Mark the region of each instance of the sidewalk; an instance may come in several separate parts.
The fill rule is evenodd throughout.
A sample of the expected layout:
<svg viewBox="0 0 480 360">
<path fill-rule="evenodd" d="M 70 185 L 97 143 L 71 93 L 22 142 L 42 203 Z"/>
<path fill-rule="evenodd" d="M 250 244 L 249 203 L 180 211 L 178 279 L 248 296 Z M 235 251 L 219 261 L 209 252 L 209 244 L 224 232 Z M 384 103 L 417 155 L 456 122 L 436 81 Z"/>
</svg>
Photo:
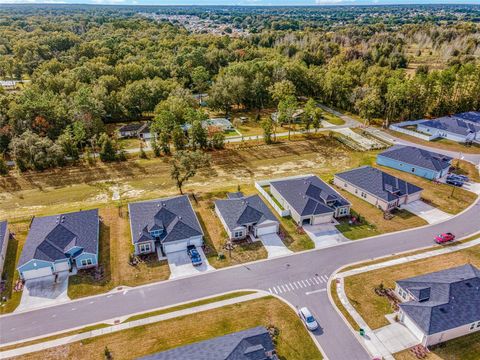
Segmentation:
<svg viewBox="0 0 480 360">
<path fill-rule="evenodd" d="M 387 360 L 394 360 L 393 354 L 387 348 L 352 305 L 349 301 L 344 288 L 344 278 L 358 274 L 396 265 L 454 252 L 480 244 L 480 237 L 476 239 L 459 245 L 446 247 L 439 249 L 399 258 L 350 270 L 336 274 L 336 290 L 340 301 L 345 309 L 352 317 L 359 327 L 365 330 L 365 335 L 362 337 L 357 334 L 357 338 L 363 343 L 365 347 L 372 356 Z"/>
<path fill-rule="evenodd" d="M 126 322 L 119 324 L 74 335 L 61 337 L 56 339 L 5 351 L 0 352 L 0 359 L 5 359 L 30 353 L 45 350 L 50 348 L 68 344 L 84 340 L 90 338 L 96 337 L 134 328 L 139 326 L 143 326 L 170 319 L 213 309 L 225 306 L 248 301 L 268 296 L 269 294 L 261 292 L 250 294 L 207 304 L 188 308 L 142 319 Z M 45 335 L 47 338 L 49 335 Z"/>
</svg>

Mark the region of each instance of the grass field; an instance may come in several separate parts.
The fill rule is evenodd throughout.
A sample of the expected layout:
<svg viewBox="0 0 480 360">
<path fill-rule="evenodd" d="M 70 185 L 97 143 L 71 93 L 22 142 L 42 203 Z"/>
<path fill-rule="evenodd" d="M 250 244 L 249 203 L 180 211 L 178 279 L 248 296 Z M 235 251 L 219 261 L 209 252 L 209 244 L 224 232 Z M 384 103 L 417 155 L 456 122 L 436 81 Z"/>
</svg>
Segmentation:
<svg viewBox="0 0 480 360">
<path fill-rule="evenodd" d="M 387 298 L 378 296 L 373 289 L 381 284 L 388 288 L 394 288 L 396 280 L 407 278 L 427 273 L 441 270 L 469 263 L 476 266 L 480 266 L 480 246 L 477 245 L 468 249 L 403 264 L 385 268 L 356 275 L 345 278 L 345 291 L 351 303 L 372 329 L 376 329 L 389 324 L 384 315 L 393 312 Z"/>
<path fill-rule="evenodd" d="M 219 336 L 257 326 L 274 326 L 280 331 L 275 342 L 278 354 L 281 359 L 298 360 L 307 359 L 311 360 L 322 359 L 321 355 L 298 317 L 292 309 L 279 300 L 271 297 L 267 297 L 181 317 L 145 326 L 141 326 L 120 332 L 86 340 L 79 342 L 19 357 L 15 359 L 40 359 L 45 360 L 56 359 L 104 359 L 104 350 L 106 345 L 115 359 L 130 359 Z"/>
<path fill-rule="evenodd" d="M 345 121 L 339 117 L 328 112 L 322 110 L 322 117 L 328 122 L 334 125 L 344 125 L 345 123 Z"/>
<path fill-rule="evenodd" d="M 480 146 L 478 145 L 467 146 L 450 140 L 444 139 L 438 139 L 431 141 L 424 140 L 419 138 L 388 129 L 382 130 L 388 133 L 393 136 L 418 144 L 441 149 L 464 153 L 480 154 Z"/>
</svg>

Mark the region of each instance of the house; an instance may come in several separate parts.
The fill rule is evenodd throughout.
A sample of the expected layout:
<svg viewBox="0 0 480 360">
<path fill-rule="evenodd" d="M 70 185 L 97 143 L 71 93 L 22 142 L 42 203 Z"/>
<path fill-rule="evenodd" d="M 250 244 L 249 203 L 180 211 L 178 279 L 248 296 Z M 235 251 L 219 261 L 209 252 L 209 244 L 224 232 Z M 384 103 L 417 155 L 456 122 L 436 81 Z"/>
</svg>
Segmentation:
<svg viewBox="0 0 480 360">
<path fill-rule="evenodd" d="M 138 360 L 187 360 L 191 359 L 202 360 L 279 360 L 275 353 L 275 348 L 269 333 L 266 328 L 260 326 L 233 333 L 180 347 L 143 357 Z"/>
<path fill-rule="evenodd" d="M 214 118 L 202 121 L 202 127 L 205 129 L 209 129 L 207 128 L 212 127 L 219 128 L 222 132 L 234 131 L 235 129 L 233 125 L 228 119 L 224 118 Z M 187 132 L 191 130 L 192 124 L 189 123 L 185 123 L 181 125 L 180 126 L 185 133 L 189 133 Z"/>
<path fill-rule="evenodd" d="M 418 339 L 423 346 L 429 346 L 475 332 L 480 331 L 480 270 L 469 264 L 461 266 L 397 281 L 395 290 L 396 294 L 401 301 L 399 313 L 399 319 Z"/>
<path fill-rule="evenodd" d="M 8 244 L 8 243 L 10 236 L 8 229 L 8 225 L 7 221 L 1 221 L 0 224 L 0 276 L 3 272 L 3 271 L 6 255 Z"/>
<path fill-rule="evenodd" d="M 150 131 L 151 122 L 146 122 L 138 131 L 138 136 L 140 139 L 147 140 L 151 139 L 152 135 Z"/>
<path fill-rule="evenodd" d="M 339 173 L 334 175 L 334 184 L 339 187 L 359 197 L 384 211 L 390 211 L 400 206 L 420 199 L 423 189 L 417 186 L 370 166 L 363 166 L 358 168 Z"/>
<path fill-rule="evenodd" d="M 215 201 L 215 211 L 222 223 L 228 235 L 230 240 L 237 240 L 244 239 L 250 235 L 256 238 L 262 235 L 274 233 L 278 233 L 279 229 L 279 222 L 275 216 L 268 207 L 258 195 L 246 196 L 240 192 L 227 194 L 227 199 Z"/>
<path fill-rule="evenodd" d="M 351 204 L 332 188 L 316 176 L 312 176 L 289 178 L 270 182 L 270 191 L 272 195 L 284 209 L 288 210 L 291 216 L 297 224 L 301 225 L 308 224 L 318 224 L 332 222 L 334 217 L 341 217 L 349 215 Z"/>
<path fill-rule="evenodd" d="M 139 130 L 141 130 L 145 125 L 145 123 L 131 123 L 122 126 L 118 129 L 118 133 L 120 138 L 124 138 L 137 137 L 139 136 Z"/>
<path fill-rule="evenodd" d="M 466 121 L 460 118 L 454 116 L 452 117 L 443 117 L 418 123 L 417 127 L 417 131 L 436 136 L 438 138 L 443 138 L 457 142 L 465 143 L 466 142 L 471 142 L 476 140 L 480 140 L 480 123 L 476 125 L 470 121 Z"/>
<path fill-rule="evenodd" d="M 410 146 L 396 145 L 377 155 L 377 164 L 393 168 L 432 180 L 441 178 L 447 175 L 451 166 L 452 158 L 441 154 Z"/>
<path fill-rule="evenodd" d="M 149 201 L 130 203 L 128 206 L 129 210 L 132 242 L 135 248 L 135 254 L 147 254 L 157 251 L 160 256 L 164 256 L 169 253 L 186 250 L 188 245 L 203 246 L 203 232 L 189 199 L 186 195 L 169 198 L 165 198 Z"/>
<path fill-rule="evenodd" d="M 36 217 L 32 220 L 27 238 L 21 254 L 17 269 L 22 279 L 27 280 L 53 275 L 63 272 L 71 271 L 73 267 L 81 269 L 96 267 L 98 263 L 99 223 L 98 209 L 89 210 L 43 217 Z"/>
<path fill-rule="evenodd" d="M 458 114 L 455 115 L 455 117 L 459 118 L 465 121 L 469 122 L 473 124 L 480 125 L 480 111 L 469 111 L 471 112 L 466 112 Z"/>
<path fill-rule="evenodd" d="M 292 123 L 301 123 L 302 121 L 302 115 L 304 114 L 304 110 L 302 109 L 298 109 L 293 113 L 292 118 Z M 271 118 L 274 122 L 278 122 L 279 121 L 278 119 L 279 115 L 278 112 L 275 112 L 271 114 Z"/>
</svg>

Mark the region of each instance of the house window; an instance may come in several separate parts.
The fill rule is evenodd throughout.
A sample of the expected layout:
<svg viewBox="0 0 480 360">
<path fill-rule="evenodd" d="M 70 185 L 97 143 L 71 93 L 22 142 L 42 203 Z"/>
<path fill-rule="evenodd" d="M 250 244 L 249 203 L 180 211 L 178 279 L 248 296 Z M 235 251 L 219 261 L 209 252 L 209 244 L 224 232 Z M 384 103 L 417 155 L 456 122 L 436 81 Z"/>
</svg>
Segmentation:
<svg viewBox="0 0 480 360">
<path fill-rule="evenodd" d="M 139 245 L 139 249 L 140 253 L 146 253 L 151 251 L 151 244 L 149 243 L 144 243 L 146 244 L 141 244 Z"/>
<path fill-rule="evenodd" d="M 344 187 L 346 188 L 347 187 L 347 183 L 344 183 Z"/>
<path fill-rule="evenodd" d="M 346 208 L 340 208 L 339 211 L 339 215 L 343 215 L 347 214 L 348 209 Z"/>
<path fill-rule="evenodd" d="M 411 171 L 413 174 L 415 172 L 415 168 L 412 168 Z"/>
<path fill-rule="evenodd" d="M 473 323 L 472 325 L 471 323 L 470 330 L 473 330 L 475 327 L 475 323 Z"/>
<path fill-rule="evenodd" d="M 88 259 L 82 259 L 81 262 L 81 266 L 88 266 L 93 264 L 91 263 L 93 263 L 91 258 L 86 258 Z"/>
<path fill-rule="evenodd" d="M 361 197 L 366 198 L 367 198 L 367 194 L 363 192 L 361 193 Z"/>
<path fill-rule="evenodd" d="M 234 234 L 234 238 L 238 238 L 243 236 L 243 231 L 235 231 Z"/>
<path fill-rule="evenodd" d="M 358 194 L 358 190 L 356 188 L 355 190 L 355 194 Z"/>
<path fill-rule="evenodd" d="M 480 320 L 477 324 L 477 328 L 480 328 Z"/>
</svg>

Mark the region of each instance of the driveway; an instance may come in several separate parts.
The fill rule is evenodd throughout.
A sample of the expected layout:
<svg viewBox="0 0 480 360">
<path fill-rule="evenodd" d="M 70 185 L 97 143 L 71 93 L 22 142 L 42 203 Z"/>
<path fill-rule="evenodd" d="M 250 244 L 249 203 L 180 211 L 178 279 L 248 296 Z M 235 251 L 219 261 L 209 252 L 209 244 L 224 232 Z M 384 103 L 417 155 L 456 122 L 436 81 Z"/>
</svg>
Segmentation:
<svg viewBox="0 0 480 360">
<path fill-rule="evenodd" d="M 260 240 L 261 240 L 268 253 L 268 258 L 272 258 L 284 255 L 292 254 L 293 252 L 287 248 L 277 233 L 273 233 L 271 234 L 267 234 L 260 236 Z"/>
<path fill-rule="evenodd" d="M 420 343 L 420 341 L 411 333 L 409 329 L 402 324 L 397 322 L 380 328 L 374 331 L 375 335 L 392 354 L 399 352 L 412 347 Z"/>
<path fill-rule="evenodd" d="M 401 206 L 401 208 L 406 210 L 426 220 L 429 224 L 433 224 L 441 222 L 446 220 L 452 217 L 453 215 L 447 213 L 427 204 L 421 200 L 418 200 L 411 203 Z"/>
<path fill-rule="evenodd" d="M 195 275 L 215 270 L 209 263 L 203 251 L 200 247 L 196 247 L 202 259 L 202 265 L 198 266 L 193 266 L 190 258 L 188 255 L 186 250 L 171 253 L 167 254 L 167 258 L 171 274 L 170 275 L 170 279 Z"/>
<path fill-rule="evenodd" d="M 315 248 L 321 248 L 326 247 L 340 243 L 350 241 L 350 240 L 343 236 L 343 234 L 336 228 L 334 224 L 330 224 L 308 225 L 304 225 L 303 228 L 307 234 L 315 244 Z"/>
<path fill-rule="evenodd" d="M 472 192 L 478 195 L 480 195 L 480 183 L 470 182 L 466 182 L 468 183 L 464 183 L 463 187 L 464 189 Z"/>
<path fill-rule="evenodd" d="M 55 276 L 48 276 L 37 279 L 27 280 L 24 287 L 20 303 L 15 312 L 30 310 L 47 306 L 56 305 L 70 301 L 70 299 L 67 294 L 69 272 L 60 273 L 55 283 Z"/>
</svg>

